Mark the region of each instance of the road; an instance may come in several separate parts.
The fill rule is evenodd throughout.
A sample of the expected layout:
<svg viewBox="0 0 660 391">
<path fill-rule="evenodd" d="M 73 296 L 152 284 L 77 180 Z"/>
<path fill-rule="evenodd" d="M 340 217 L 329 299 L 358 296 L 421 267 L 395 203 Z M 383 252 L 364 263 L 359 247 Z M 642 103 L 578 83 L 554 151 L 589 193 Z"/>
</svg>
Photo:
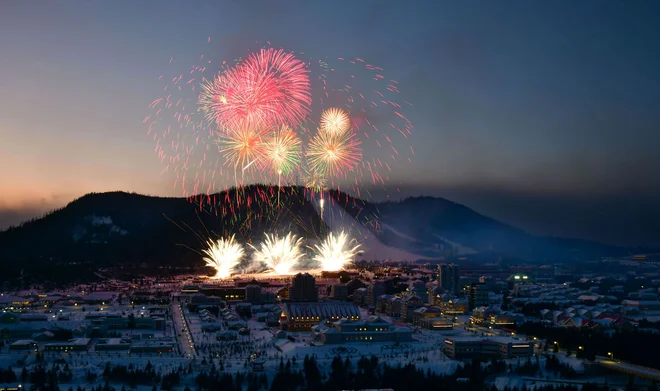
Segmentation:
<svg viewBox="0 0 660 391">
<path fill-rule="evenodd" d="M 641 366 L 629 363 L 611 359 L 607 358 L 597 358 L 596 361 L 603 366 L 617 371 L 636 376 L 657 381 L 660 381 L 660 370 Z"/>
<path fill-rule="evenodd" d="M 181 352 L 184 358 L 193 359 L 197 356 L 194 347 L 192 337 L 180 304 L 178 300 L 173 300 L 171 306 L 171 312 L 173 321 L 173 325 L 177 341 Z"/>
</svg>

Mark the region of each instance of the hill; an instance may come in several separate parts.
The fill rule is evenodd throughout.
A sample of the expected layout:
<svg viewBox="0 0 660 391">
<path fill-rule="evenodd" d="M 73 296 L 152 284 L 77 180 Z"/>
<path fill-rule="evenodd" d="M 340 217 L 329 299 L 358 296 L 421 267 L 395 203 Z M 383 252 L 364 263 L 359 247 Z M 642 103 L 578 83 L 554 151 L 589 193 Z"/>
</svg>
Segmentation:
<svg viewBox="0 0 660 391">
<path fill-rule="evenodd" d="M 255 185 L 244 188 L 192 199 L 155 197 L 121 192 L 88 194 L 47 215 L 0 233 L 0 264 L 7 276 L 17 276 L 22 269 L 36 279 L 53 277 L 53 273 L 65 273 L 68 267 L 93 270 L 109 266 L 140 267 L 147 269 L 175 267 L 200 267 L 200 252 L 208 238 L 235 233 L 241 241 L 248 242 L 274 230 L 289 230 L 308 239 L 317 239 L 329 229 L 303 187 L 282 187 L 278 205 L 276 187 Z M 466 207 L 441 198 L 421 197 L 411 198 L 398 202 L 370 203 L 336 191 L 329 191 L 330 200 L 362 229 L 366 229 L 382 243 L 382 251 L 370 253 L 372 257 L 388 257 L 384 252 L 400 249 L 399 254 L 414 254 L 424 259 L 479 254 L 512 256 L 529 260 L 570 261 L 590 259 L 601 256 L 627 254 L 628 249 L 577 240 L 536 237 L 521 230 L 482 215 Z M 372 250 L 380 245 L 371 239 Z"/>
<path fill-rule="evenodd" d="M 432 197 L 412 197 L 398 202 L 371 203 L 332 191 L 332 195 L 351 216 L 362 224 L 371 226 L 375 234 L 384 244 L 402 249 L 431 258 L 440 257 L 488 254 L 515 257 L 533 261 L 544 261 L 565 262 L 591 260 L 604 256 L 616 256 L 628 254 L 631 249 L 576 239 L 569 239 L 534 236 L 520 229 L 498 221 L 478 213 L 467 207 L 442 198 Z"/>
</svg>

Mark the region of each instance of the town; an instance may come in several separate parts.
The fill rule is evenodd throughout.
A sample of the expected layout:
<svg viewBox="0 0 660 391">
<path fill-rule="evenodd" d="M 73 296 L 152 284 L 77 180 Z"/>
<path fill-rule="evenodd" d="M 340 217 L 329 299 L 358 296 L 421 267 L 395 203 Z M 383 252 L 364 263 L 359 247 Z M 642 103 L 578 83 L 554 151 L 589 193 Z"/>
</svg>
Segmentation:
<svg viewBox="0 0 660 391">
<path fill-rule="evenodd" d="M 579 267 L 558 264 L 540 265 L 514 265 L 458 263 L 360 262 L 341 272 L 301 273 L 291 276 L 262 276 L 238 275 L 222 280 L 196 275 L 165 278 L 145 277 L 124 281 L 118 279 L 45 291 L 37 286 L 1 293 L 0 331 L 3 390 L 30 384 L 77 388 L 154 386 L 160 389 L 202 387 L 208 373 L 222 373 L 252 389 L 277 389 L 277 383 L 296 381 L 299 368 L 307 375 L 313 362 L 320 379 L 336 379 L 338 387 L 355 387 L 363 370 L 338 369 L 363 366 L 372 360 L 393 369 L 411 366 L 430 377 L 439 376 L 446 382 L 499 389 L 567 385 L 655 388 L 660 375 L 660 360 L 652 353 L 660 347 L 660 268 L 652 255 L 603 260 Z"/>
</svg>

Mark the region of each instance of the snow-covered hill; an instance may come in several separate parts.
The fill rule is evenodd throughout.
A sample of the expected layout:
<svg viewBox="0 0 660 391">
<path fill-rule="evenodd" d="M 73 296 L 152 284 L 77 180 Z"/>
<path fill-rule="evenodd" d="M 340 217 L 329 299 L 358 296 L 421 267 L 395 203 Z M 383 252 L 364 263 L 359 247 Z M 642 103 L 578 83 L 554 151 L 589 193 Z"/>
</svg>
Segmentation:
<svg viewBox="0 0 660 391">
<path fill-rule="evenodd" d="M 339 232 L 343 230 L 358 240 L 363 249 L 363 254 L 360 259 L 371 260 L 403 260 L 414 261 L 429 258 L 424 256 L 413 253 L 383 244 L 371 231 L 368 227 L 363 226 L 350 215 L 339 205 L 330 198 L 325 197 L 322 202 L 319 194 L 308 195 L 308 199 L 314 206 L 316 210 L 330 228 L 334 232 Z M 321 213 L 321 204 L 323 204 L 323 210 Z"/>
</svg>

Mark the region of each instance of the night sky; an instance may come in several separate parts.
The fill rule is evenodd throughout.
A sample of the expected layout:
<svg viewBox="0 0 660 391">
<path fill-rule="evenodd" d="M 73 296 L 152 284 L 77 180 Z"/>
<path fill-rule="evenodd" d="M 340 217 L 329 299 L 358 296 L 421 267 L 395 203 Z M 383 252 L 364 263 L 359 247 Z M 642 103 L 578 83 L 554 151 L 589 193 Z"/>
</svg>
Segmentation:
<svg viewBox="0 0 660 391">
<path fill-rule="evenodd" d="M 181 196 L 155 154 L 153 140 L 147 137 L 142 120 L 148 113 L 147 106 L 163 88 L 157 79 L 172 58 L 190 63 L 211 50 L 206 37 L 213 38 L 212 50 L 233 59 L 269 40 L 275 47 L 294 48 L 318 57 L 360 57 L 385 69 L 414 106 L 406 112 L 416 127 L 410 142 L 415 150 L 414 160 L 399 167 L 391 181 L 402 190 L 397 196 L 422 195 L 442 196 L 537 234 L 588 238 L 610 243 L 660 245 L 660 71 L 660 3 L 653 1 L 385 1 L 108 1 L 55 1 L 0 0 L 0 229 L 33 217 L 91 191 L 123 190 L 158 195 Z"/>
</svg>

